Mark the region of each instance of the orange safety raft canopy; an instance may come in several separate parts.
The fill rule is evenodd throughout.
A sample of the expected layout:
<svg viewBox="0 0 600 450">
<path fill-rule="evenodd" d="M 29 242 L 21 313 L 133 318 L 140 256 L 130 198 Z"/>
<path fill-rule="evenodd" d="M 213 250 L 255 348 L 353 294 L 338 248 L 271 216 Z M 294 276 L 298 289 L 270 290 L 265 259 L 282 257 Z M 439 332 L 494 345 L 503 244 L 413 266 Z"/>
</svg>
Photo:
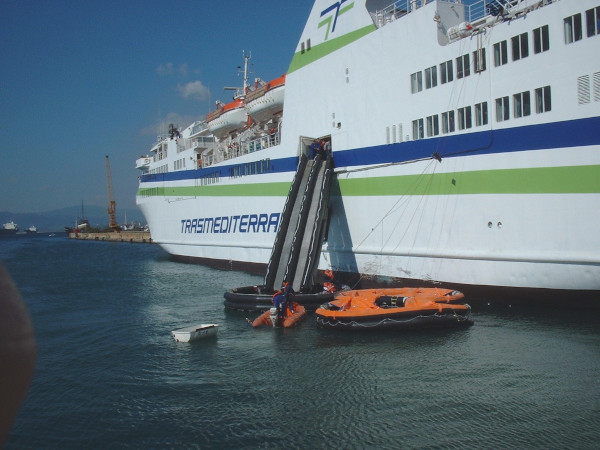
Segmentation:
<svg viewBox="0 0 600 450">
<path fill-rule="evenodd" d="M 320 326 L 332 328 L 405 328 L 442 327 L 473 324 L 470 318 L 471 307 L 466 304 L 452 304 L 463 299 L 464 295 L 460 292 L 447 289 L 433 288 L 397 288 L 395 289 L 377 289 L 355 290 L 341 292 L 335 295 L 334 300 L 322 305 L 316 310 L 317 322 Z"/>
</svg>

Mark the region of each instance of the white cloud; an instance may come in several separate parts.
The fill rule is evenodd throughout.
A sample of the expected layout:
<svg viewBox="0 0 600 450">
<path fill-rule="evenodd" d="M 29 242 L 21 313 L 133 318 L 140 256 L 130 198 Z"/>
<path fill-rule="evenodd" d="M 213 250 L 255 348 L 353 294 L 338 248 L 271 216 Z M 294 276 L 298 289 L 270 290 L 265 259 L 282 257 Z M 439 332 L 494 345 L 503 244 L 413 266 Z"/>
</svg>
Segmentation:
<svg viewBox="0 0 600 450">
<path fill-rule="evenodd" d="M 172 74 L 174 70 L 173 65 L 174 64 L 170 62 L 165 64 L 161 64 L 156 70 L 159 75 L 164 76 Z"/>
<path fill-rule="evenodd" d="M 189 72 L 188 66 L 189 65 L 184 63 L 180 65 L 178 71 L 183 77 L 187 77 Z"/>
<path fill-rule="evenodd" d="M 207 101 L 210 97 L 210 93 L 208 88 L 203 85 L 201 81 L 193 81 L 195 82 L 190 82 L 184 85 L 178 85 L 178 90 L 182 96 L 186 99 L 191 98 L 201 101 Z"/>
<path fill-rule="evenodd" d="M 189 74 L 189 67 L 187 63 L 184 63 L 175 68 L 174 64 L 170 62 L 157 66 L 156 72 L 161 76 L 166 76 L 170 75 L 177 74 L 183 77 L 187 77 Z"/>
</svg>

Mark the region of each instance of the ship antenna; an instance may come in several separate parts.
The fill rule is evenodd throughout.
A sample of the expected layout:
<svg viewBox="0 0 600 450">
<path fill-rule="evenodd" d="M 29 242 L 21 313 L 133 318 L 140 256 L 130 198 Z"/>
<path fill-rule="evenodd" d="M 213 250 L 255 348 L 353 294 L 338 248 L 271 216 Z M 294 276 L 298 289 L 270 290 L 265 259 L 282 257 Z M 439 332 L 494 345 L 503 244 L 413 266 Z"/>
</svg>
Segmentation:
<svg viewBox="0 0 600 450">
<path fill-rule="evenodd" d="M 244 99 L 247 92 L 249 88 L 248 77 L 248 62 L 251 57 L 251 52 L 247 56 L 243 50 L 244 65 L 243 72 L 243 85 L 241 89 L 238 87 L 227 87 L 227 86 L 222 89 L 227 90 L 231 90 L 236 92 L 233 98 L 240 98 Z M 238 77 L 242 70 L 241 66 L 238 66 Z"/>
<path fill-rule="evenodd" d="M 243 90 L 244 96 L 248 91 L 249 87 L 248 78 L 248 63 L 251 58 L 251 53 L 250 51 L 248 55 L 245 55 L 244 53 L 243 51 L 244 60 L 244 73 L 243 86 Z"/>
</svg>

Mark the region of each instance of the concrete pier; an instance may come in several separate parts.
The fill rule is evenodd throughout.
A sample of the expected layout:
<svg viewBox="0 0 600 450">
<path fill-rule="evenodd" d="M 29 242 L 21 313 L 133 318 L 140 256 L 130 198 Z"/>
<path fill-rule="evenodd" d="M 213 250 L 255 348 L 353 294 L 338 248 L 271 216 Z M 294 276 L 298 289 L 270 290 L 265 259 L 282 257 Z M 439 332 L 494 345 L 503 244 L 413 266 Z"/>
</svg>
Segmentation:
<svg viewBox="0 0 600 450">
<path fill-rule="evenodd" d="M 70 239 L 89 240 L 120 242 L 143 243 L 153 243 L 150 232 L 146 231 L 121 231 L 119 232 L 80 232 L 76 233 L 72 232 L 68 235 Z"/>
</svg>

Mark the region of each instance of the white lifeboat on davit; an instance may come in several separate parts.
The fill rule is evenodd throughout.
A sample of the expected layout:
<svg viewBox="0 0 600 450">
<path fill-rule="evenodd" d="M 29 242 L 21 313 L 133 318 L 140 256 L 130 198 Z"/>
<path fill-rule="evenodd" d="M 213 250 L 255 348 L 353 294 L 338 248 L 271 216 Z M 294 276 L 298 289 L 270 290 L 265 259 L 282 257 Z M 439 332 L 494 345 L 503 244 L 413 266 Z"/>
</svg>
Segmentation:
<svg viewBox="0 0 600 450">
<path fill-rule="evenodd" d="M 246 110 L 249 116 L 256 122 L 261 122 L 269 119 L 273 116 L 283 111 L 285 84 L 286 74 L 269 82 L 246 94 Z"/>
<path fill-rule="evenodd" d="M 206 120 L 209 129 L 211 133 L 220 138 L 235 130 L 243 128 L 247 122 L 247 114 L 244 105 L 244 99 L 238 98 L 227 104 L 221 106 L 216 110 L 207 115 Z"/>
</svg>

